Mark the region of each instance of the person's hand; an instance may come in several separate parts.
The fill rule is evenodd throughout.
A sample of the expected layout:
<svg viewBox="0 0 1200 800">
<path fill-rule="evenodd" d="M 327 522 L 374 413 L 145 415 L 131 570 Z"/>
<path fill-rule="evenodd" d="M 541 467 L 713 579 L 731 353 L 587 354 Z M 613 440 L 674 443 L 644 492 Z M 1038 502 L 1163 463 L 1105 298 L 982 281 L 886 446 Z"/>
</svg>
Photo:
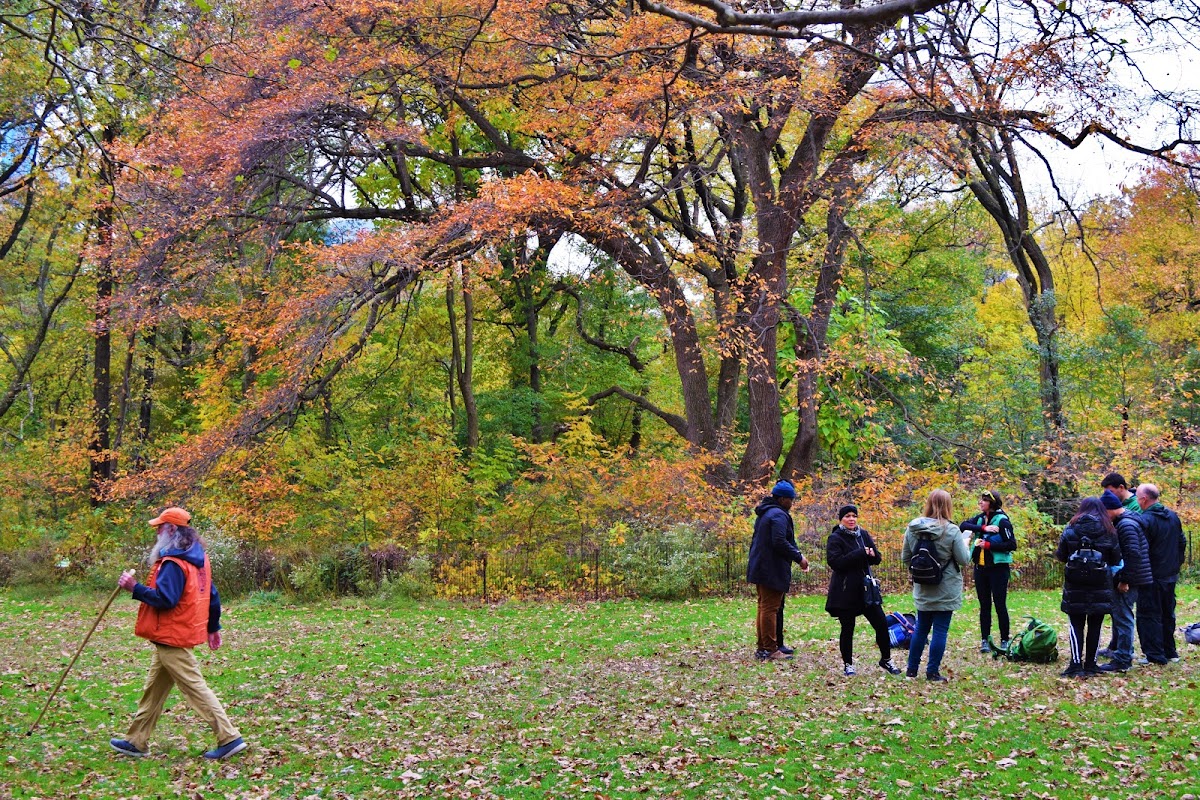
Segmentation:
<svg viewBox="0 0 1200 800">
<path fill-rule="evenodd" d="M 865 554 L 869 557 L 875 557 L 875 552 L 874 548 L 866 547 L 868 548 L 864 548 Z"/>
<path fill-rule="evenodd" d="M 809 562 L 807 558 L 802 556 L 800 563 L 800 567 L 802 572 L 808 572 L 810 567 Z"/>
<path fill-rule="evenodd" d="M 118 587 L 127 591 L 132 591 L 136 584 L 133 570 L 130 570 L 123 572 L 118 581 Z"/>
<path fill-rule="evenodd" d="M 219 649 L 222 643 L 221 635 L 219 631 L 216 631 L 208 633 L 207 638 L 208 645 L 212 651 Z"/>
<path fill-rule="evenodd" d="M 1120 582 L 1116 585 L 1118 590 L 1121 594 L 1128 593 L 1130 586 L 1128 583 Z"/>
<path fill-rule="evenodd" d="M 998 533 L 999 529 L 998 525 L 986 525 L 982 527 L 984 532 L 993 533 Z"/>
<path fill-rule="evenodd" d="M 984 542 L 983 538 L 976 538 L 971 545 L 974 547 L 982 547 Z"/>
</svg>

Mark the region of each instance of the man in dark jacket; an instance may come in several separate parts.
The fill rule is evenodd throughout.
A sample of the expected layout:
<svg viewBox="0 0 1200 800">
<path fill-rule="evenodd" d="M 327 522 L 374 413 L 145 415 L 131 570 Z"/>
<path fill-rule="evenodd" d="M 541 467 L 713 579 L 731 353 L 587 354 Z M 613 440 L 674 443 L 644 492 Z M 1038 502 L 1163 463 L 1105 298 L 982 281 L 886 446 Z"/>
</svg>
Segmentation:
<svg viewBox="0 0 1200 800">
<path fill-rule="evenodd" d="M 150 670 L 139 705 L 126 737 L 110 739 L 110 745 L 123 756 L 142 757 L 148 754 L 150 740 L 171 690 L 177 686 L 189 705 L 211 728 L 218 746 L 204 753 L 205 759 L 222 759 L 242 751 L 247 745 L 228 717 L 221 703 L 204 680 L 191 648 L 205 642 L 214 651 L 221 646 L 219 596 L 211 580 L 211 565 L 197 532 L 189 525 L 191 515 L 180 507 L 169 507 L 149 523 L 156 528 L 157 540 L 147 559 L 152 569 L 146 585 L 136 582 L 131 572 L 123 574 L 118 582 L 120 587 L 129 591 L 140 604 L 134 634 L 152 642 L 154 649 Z"/>
<path fill-rule="evenodd" d="M 762 660 L 783 660 L 791 657 L 779 649 L 777 618 L 783 599 L 791 585 L 791 563 L 798 563 L 803 571 L 808 571 L 809 564 L 796 545 L 793 522 L 789 513 L 796 496 L 794 486 L 789 481 L 778 481 L 769 496 L 755 508 L 756 518 L 748 562 L 747 581 L 757 586 L 756 636 L 757 640 L 756 657 Z"/>
<path fill-rule="evenodd" d="M 1137 630 L 1142 649 L 1148 663 L 1164 664 L 1171 660 L 1179 660 L 1174 636 L 1176 625 L 1175 610 L 1176 604 L 1175 589 L 1179 572 L 1185 558 L 1186 542 L 1178 516 L 1159 502 L 1160 493 L 1157 486 L 1147 483 L 1137 487 L 1136 496 L 1141 508 L 1141 520 L 1147 540 L 1149 564 L 1153 579 L 1152 584 L 1141 591 L 1137 606 Z"/>
<path fill-rule="evenodd" d="M 1127 510 L 1119 497 L 1107 488 L 1101 496 L 1101 501 L 1116 529 L 1124 565 L 1114 578 L 1115 591 L 1111 613 L 1116 644 L 1115 651 L 1111 662 L 1100 667 L 1103 672 L 1125 672 L 1132 667 L 1135 614 L 1140 589 L 1153 583 L 1147 553 L 1146 537 L 1139 516 Z"/>
</svg>

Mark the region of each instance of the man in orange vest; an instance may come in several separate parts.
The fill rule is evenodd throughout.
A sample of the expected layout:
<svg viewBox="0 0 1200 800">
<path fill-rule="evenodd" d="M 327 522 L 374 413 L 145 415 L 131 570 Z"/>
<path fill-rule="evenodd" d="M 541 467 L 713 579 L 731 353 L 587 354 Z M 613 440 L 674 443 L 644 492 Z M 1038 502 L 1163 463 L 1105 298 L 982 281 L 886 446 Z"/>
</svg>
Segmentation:
<svg viewBox="0 0 1200 800">
<path fill-rule="evenodd" d="M 244 750 L 247 745 L 227 716 L 221 703 L 204 681 L 191 648 L 206 642 L 213 651 L 220 647 L 220 599 L 212 580 L 209 560 L 197 532 L 189 524 L 192 515 L 180 507 L 169 507 L 149 523 L 157 530 L 157 540 L 148 560 L 152 567 L 147 585 L 136 583 L 131 572 L 124 573 L 117 583 L 140 602 L 134 633 L 155 645 L 150 670 L 134 719 L 124 739 L 110 739 L 110 745 L 121 754 L 134 757 L 147 756 L 150 739 L 172 687 L 177 685 L 191 708 L 212 728 L 217 738 L 217 747 L 204 753 L 206 759 L 221 759 Z"/>
</svg>

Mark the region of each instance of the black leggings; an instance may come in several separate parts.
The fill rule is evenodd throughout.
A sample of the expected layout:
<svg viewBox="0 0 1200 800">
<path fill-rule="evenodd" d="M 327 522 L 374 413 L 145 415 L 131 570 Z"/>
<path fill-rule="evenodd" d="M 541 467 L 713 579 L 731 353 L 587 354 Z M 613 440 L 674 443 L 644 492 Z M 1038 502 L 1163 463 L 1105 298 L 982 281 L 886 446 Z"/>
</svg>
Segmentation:
<svg viewBox="0 0 1200 800">
<path fill-rule="evenodd" d="M 866 606 L 863 615 L 873 627 L 876 635 L 876 642 L 880 652 L 881 658 L 885 660 L 890 658 L 891 648 L 889 629 L 882 606 Z M 853 664 L 853 635 L 858 614 L 843 613 L 838 616 L 841 627 L 839 643 L 842 658 L 845 664 Z"/>
<path fill-rule="evenodd" d="M 974 567 L 974 583 L 980 607 L 979 612 L 981 639 L 987 639 L 991 633 L 991 610 L 994 602 L 1001 640 L 1009 640 L 1010 622 L 1007 606 L 1007 593 L 1010 577 L 1010 567 L 997 565 L 989 567 Z"/>
<path fill-rule="evenodd" d="M 1068 613 L 1070 624 L 1070 637 L 1071 663 L 1080 664 L 1095 665 L 1102 624 L 1105 614 L 1101 613 L 1090 614 Z"/>
</svg>

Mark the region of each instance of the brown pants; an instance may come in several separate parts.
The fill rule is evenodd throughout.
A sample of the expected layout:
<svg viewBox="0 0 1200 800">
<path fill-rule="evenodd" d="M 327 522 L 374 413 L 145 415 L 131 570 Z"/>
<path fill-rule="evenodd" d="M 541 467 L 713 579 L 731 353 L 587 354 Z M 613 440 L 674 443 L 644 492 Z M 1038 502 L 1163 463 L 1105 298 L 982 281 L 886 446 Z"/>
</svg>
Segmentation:
<svg viewBox="0 0 1200 800">
<path fill-rule="evenodd" d="M 777 617 L 780 611 L 786 592 L 774 590 L 761 584 L 756 584 L 758 601 L 756 621 L 757 649 L 769 653 L 776 651 L 780 647 L 777 638 Z"/>
<path fill-rule="evenodd" d="M 191 649 L 154 644 L 155 649 L 145 687 L 132 723 L 126 736 L 126 740 L 145 753 L 172 686 L 178 686 L 188 704 L 214 731 L 218 746 L 226 744 L 241 736 L 228 718 L 219 700 L 209 688 L 200 672 L 198 663 Z"/>
</svg>

